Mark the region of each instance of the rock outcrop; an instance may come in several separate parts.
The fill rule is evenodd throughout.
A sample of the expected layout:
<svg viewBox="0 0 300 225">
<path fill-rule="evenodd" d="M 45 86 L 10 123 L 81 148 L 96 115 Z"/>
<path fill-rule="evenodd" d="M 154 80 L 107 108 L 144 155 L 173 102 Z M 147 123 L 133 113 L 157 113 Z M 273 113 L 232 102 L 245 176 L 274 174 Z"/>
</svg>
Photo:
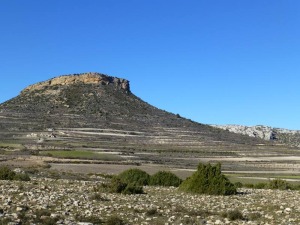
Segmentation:
<svg viewBox="0 0 300 225">
<path fill-rule="evenodd" d="M 226 130 L 234 133 L 246 135 L 253 137 L 260 138 L 266 140 L 277 141 L 281 143 L 300 147 L 300 131 L 298 130 L 291 130 L 279 128 L 275 128 L 268 126 L 259 125 L 255 126 L 230 125 L 212 125 L 212 126 Z"/>
<path fill-rule="evenodd" d="M 81 83 L 85 84 L 106 85 L 114 85 L 116 89 L 123 90 L 127 92 L 130 92 L 129 80 L 118 78 L 98 73 L 82 73 L 84 74 L 79 74 L 60 76 L 46 81 L 31 85 L 25 88 L 21 93 L 22 94 L 33 91 L 38 90 L 46 89 L 49 87 L 59 85 L 57 86 L 73 85 L 71 84 Z"/>
</svg>

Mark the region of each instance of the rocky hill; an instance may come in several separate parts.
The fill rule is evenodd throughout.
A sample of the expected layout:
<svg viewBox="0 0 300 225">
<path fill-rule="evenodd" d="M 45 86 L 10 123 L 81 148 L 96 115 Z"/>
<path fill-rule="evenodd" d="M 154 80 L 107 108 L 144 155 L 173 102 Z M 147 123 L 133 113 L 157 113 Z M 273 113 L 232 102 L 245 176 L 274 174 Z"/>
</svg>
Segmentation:
<svg viewBox="0 0 300 225">
<path fill-rule="evenodd" d="M 22 154 L 27 151 L 58 150 L 85 150 L 119 155 L 127 162 L 135 162 L 167 164 L 185 167 L 194 167 L 202 158 L 212 157 L 217 160 L 226 157 L 265 156 L 287 156 L 299 154 L 298 149 L 280 145 L 276 141 L 271 142 L 246 135 L 232 133 L 226 130 L 195 122 L 157 108 L 148 104 L 133 94 L 130 89 L 129 81 L 122 79 L 98 73 L 84 73 L 57 77 L 49 80 L 32 85 L 26 88 L 16 97 L 0 105 L 0 150 L 6 149 L 22 150 Z M 223 168 L 232 168 L 233 164 L 229 162 Z M 239 169 L 239 165 L 235 163 L 234 168 Z"/>
<path fill-rule="evenodd" d="M 230 125 L 212 125 L 212 126 L 226 130 L 235 133 L 240 134 L 247 135 L 251 137 L 260 138 L 269 141 L 276 141 L 280 143 L 286 144 L 288 145 L 300 147 L 300 131 L 298 130 L 291 130 L 279 128 L 275 128 L 268 126 L 259 125 L 255 126 Z"/>
</svg>

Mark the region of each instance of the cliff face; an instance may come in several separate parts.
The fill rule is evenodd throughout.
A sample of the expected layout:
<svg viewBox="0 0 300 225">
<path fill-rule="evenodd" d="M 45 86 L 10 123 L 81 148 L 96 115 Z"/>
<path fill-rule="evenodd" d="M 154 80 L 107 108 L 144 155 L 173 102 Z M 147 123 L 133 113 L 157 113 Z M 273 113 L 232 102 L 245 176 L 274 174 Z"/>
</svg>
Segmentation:
<svg viewBox="0 0 300 225">
<path fill-rule="evenodd" d="M 53 86 L 65 86 L 80 83 L 86 84 L 105 85 L 114 85 L 116 89 L 123 90 L 127 92 L 131 92 L 130 91 L 129 81 L 124 79 L 113 77 L 98 73 L 82 73 L 84 74 L 69 75 L 57 77 L 46 81 L 31 85 L 24 89 L 21 93 L 22 94 L 33 91 L 37 91 L 39 90 L 46 89 Z"/>
</svg>

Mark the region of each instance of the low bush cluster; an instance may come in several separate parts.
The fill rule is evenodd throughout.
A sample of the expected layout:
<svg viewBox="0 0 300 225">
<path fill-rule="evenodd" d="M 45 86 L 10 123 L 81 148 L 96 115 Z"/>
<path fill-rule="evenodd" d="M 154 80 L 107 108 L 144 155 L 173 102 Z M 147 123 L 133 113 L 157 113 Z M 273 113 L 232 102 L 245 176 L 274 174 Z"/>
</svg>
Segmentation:
<svg viewBox="0 0 300 225">
<path fill-rule="evenodd" d="M 237 220 L 243 220 L 245 219 L 243 215 L 240 210 L 236 209 L 232 210 L 231 210 L 227 212 L 223 212 L 221 215 L 223 216 L 221 217 L 227 218 L 232 221 Z"/>
<path fill-rule="evenodd" d="M 198 194 L 221 195 L 231 195 L 237 193 L 236 186 L 229 181 L 227 177 L 221 173 L 221 163 L 214 166 L 210 164 L 204 164 L 200 163 L 196 172 L 189 177 L 179 186 L 179 190 L 186 192 Z"/>
<path fill-rule="evenodd" d="M 132 184 L 142 186 L 148 185 L 150 180 L 150 175 L 144 171 L 139 169 L 133 168 L 135 169 L 130 169 L 123 172 L 117 176 L 121 181 L 128 184 Z"/>
<path fill-rule="evenodd" d="M 0 167 L 0 180 L 13 180 L 26 181 L 30 181 L 30 176 L 29 178 L 28 174 L 24 173 L 17 173 L 12 170 L 8 167 L 7 166 L 4 166 Z"/>
<path fill-rule="evenodd" d="M 171 186 L 178 187 L 182 182 L 182 181 L 179 177 L 174 174 L 170 172 L 164 171 L 160 171 L 151 176 L 149 184 L 153 186 Z"/>
<path fill-rule="evenodd" d="M 247 188 L 262 189 L 271 189 L 288 190 L 298 190 L 299 188 L 299 186 L 293 185 L 284 180 L 280 179 L 273 179 L 275 180 L 271 180 L 267 183 L 248 184 L 243 184 L 242 186 Z"/>
<path fill-rule="evenodd" d="M 123 181 L 119 178 L 117 177 L 115 177 L 111 179 L 110 183 L 102 185 L 102 189 L 107 191 L 111 193 L 115 193 L 130 194 L 144 194 L 143 188 L 144 187 L 133 183 L 127 183 Z"/>
</svg>

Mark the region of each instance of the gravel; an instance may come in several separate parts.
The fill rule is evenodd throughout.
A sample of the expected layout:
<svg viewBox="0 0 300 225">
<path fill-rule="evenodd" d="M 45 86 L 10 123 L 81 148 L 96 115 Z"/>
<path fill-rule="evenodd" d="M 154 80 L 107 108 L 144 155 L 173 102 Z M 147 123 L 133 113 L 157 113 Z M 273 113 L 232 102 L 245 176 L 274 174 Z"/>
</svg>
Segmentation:
<svg viewBox="0 0 300 225">
<path fill-rule="evenodd" d="M 252 189 L 239 189 L 240 194 L 232 196 L 220 196 L 198 195 L 188 194 L 180 192 L 176 188 L 150 187 L 143 187 L 146 194 L 140 195 L 132 195 L 114 194 L 100 191 L 96 188 L 104 181 L 78 181 L 33 178 L 30 182 L 10 181 L 0 181 L 0 222 L 7 221 L 7 224 L 21 224 L 22 220 L 26 220 L 29 224 L 43 224 L 34 222 L 38 219 L 45 221 L 48 219 L 56 219 L 58 224 L 66 224 L 70 225 L 77 224 L 87 225 L 97 224 L 95 218 L 104 223 L 114 215 L 121 219 L 127 224 L 153 224 L 157 225 L 186 224 L 279 224 L 300 224 L 300 205 L 298 204 L 300 197 L 299 191 L 264 190 Z M 242 214 L 242 219 L 233 220 L 232 214 L 237 211 Z M 100 198 L 94 198 L 96 191 Z M 41 212 L 46 212 L 41 216 Z"/>
</svg>

